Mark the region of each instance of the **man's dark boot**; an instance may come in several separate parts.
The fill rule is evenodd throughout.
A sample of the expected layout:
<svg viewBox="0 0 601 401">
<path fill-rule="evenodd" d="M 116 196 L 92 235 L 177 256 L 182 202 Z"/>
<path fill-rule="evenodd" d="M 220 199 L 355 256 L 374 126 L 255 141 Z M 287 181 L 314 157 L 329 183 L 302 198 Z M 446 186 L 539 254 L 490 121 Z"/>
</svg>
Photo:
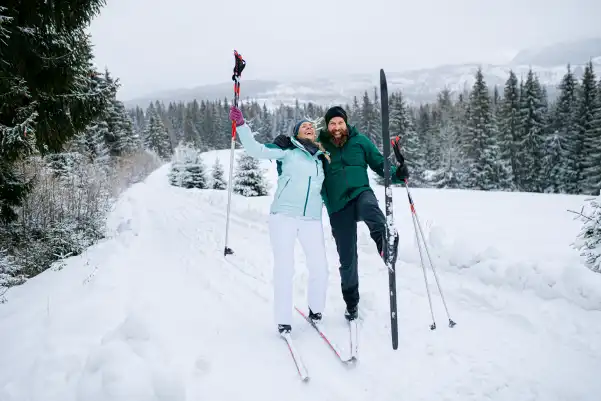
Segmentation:
<svg viewBox="0 0 601 401">
<path fill-rule="evenodd" d="M 314 323 L 318 323 L 320 322 L 322 318 L 322 314 L 320 313 L 313 313 L 309 307 L 309 317 Z"/>
<path fill-rule="evenodd" d="M 345 311 L 345 318 L 350 321 L 357 319 L 358 315 L 358 310 L 357 306 L 353 306 L 355 307 L 347 307 Z"/>
</svg>

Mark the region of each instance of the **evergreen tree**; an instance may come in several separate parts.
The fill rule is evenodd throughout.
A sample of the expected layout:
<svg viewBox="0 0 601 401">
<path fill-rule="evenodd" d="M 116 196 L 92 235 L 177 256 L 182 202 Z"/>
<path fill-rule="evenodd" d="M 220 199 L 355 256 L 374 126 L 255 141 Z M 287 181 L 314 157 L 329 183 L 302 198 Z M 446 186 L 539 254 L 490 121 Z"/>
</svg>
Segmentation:
<svg viewBox="0 0 601 401">
<path fill-rule="evenodd" d="M 379 96 L 379 92 L 377 88 L 374 88 L 374 101 L 368 123 L 368 131 L 365 133 L 370 139 L 378 149 L 382 150 L 382 125 L 381 106 L 381 102 Z"/>
<path fill-rule="evenodd" d="M 496 135 L 492 120 L 491 101 L 480 67 L 476 74 L 476 78 L 471 94 L 467 114 L 467 128 L 462 142 L 466 161 L 469 167 L 466 178 L 466 183 L 470 188 L 486 190 L 498 189 L 498 168 L 497 164 L 498 156 L 497 146 L 495 142 Z"/>
<path fill-rule="evenodd" d="M 74 142 L 76 143 L 79 152 L 87 158 L 89 162 L 93 162 L 105 165 L 108 165 L 110 161 L 110 150 L 106 143 L 106 139 L 109 135 L 109 129 L 108 122 L 105 120 L 100 118 L 91 123 L 84 131 L 77 135 Z"/>
<path fill-rule="evenodd" d="M 363 96 L 363 101 L 361 107 L 357 124 L 358 130 L 366 135 L 370 140 L 374 139 L 369 135 L 373 133 L 371 127 L 371 123 L 373 122 L 374 106 L 366 90 Z"/>
<path fill-rule="evenodd" d="M 101 85 L 93 65 L 90 39 L 85 30 L 90 22 L 104 4 L 104 0 L 87 0 L 79 2 L 42 2 L 31 0 L 25 0 L 11 3 L 8 7 L 0 6 L 0 78 L 0 92 L 2 96 L 2 105 L 0 109 L 0 221 L 14 221 L 17 217 L 13 208 L 21 204 L 31 186 L 19 175 L 15 173 L 13 163 L 22 158 L 38 152 L 43 155 L 53 152 L 60 152 L 64 144 L 87 126 L 103 112 L 112 89 Z"/>
<path fill-rule="evenodd" d="M 172 152 L 171 147 L 171 143 L 166 129 L 164 126 L 161 118 L 152 106 L 148 110 L 149 115 L 144 134 L 144 141 L 145 147 L 157 153 L 162 159 L 167 160 L 170 158 Z"/>
<path fill-rule="evenodd" d="M 187 188 L 194 188 L 205 189 L 209 187 L 207 178 L 205 173 L 206 169 L 200 152 L 190 144 L 179 144 L 174 151 L 173 159 L 169 175 L 171 185 Z"/>
<path fill-rule="evenodd" d="M 424 159 L 424 169 L 432 171 L 438 169 L 440 165 L 440 150 L 439 139 L 437 136 L 437 124 L 435 120 L 435 115 L 432 111 L 429 105 L 420 105 L 418 114 L 417 127 L 418 134 L 423 151 Z"/>
<path fill-rule="evenodd" d="M 581 193 L 595 195 L 599 194 L 601 187 L 601 101 L 593 68 L 592 62 L 589 62 L 585 68 L 582 84 L 578 121 L 580 137 L 582 141 L 581 171 L 580 184 Z"/>
<path fill-rule="evenodd" d="M 559 133 L 547 136 L 544 145 L 544 156 L 542 166 L 542 172 L 541 179 L 542 191 L 546 193 L 560 193 L 563 185 L 562 179 L 564 171 L 562 169 L 563 159 L 562 155 L 566 152 L 562 145 L 562 141 Z"/>
<path fill-rule="evenodd" d="M 500 161 L 503 165 L 508 177 L 512 182 L 511 188 L 516 189 L 521 187 L 520 180 L 520 162 L 517 156 L 516 150 L 521 140 L 521 122 L 519 112 L 520 110 L 518 82 L 517 78 L 514 72 L 510 70 L 509 77 L 505 84 L 504 91 L 504 95 L 499 107 L 500 109 L 498 114 L 499 134 Z"/>
<path fill-rule="evenodd" d="M 589 210 L 580 213 L 580 217 L 583 224 L 575 242 L 575 248 L 582 251 L 581 256 L 585 257 L 585 263 L 588 268 L 595 272 L 601 273 L 601 195 L 589 200 Z"/>
<path fill-rule="evenodd" d="M 544 126 L 545 120 L 543 94 L 538 79 L 530 68 L 525 84 L 523 88 L 524 92 L 520 100 L 520 110 L 522 133 L 522 140 L 516 150 L 517 156 L 520 161 L 521 168 L 519 173 L 522 186 L 521 189 L 525 191 L 540 192 L 542 187 L 541 182 L 543 153 L 543 149 L 545 138 L 544 134 L 545 132 Z"/>
<path fill-rule="evenodd" d="M 410 114 L 402 93 L 398 92 L 395 96 L 391 96 L 390 107 L 390 133 L 391 137 L 400 136 L 401 146 L 405 160 L 411 173 L 411 178 L 410 183 L 416 186 L 423 185 L 424 161 L 425 156 L 422 149 L 412 116 Z"/>
<path fill-rule="evenodd" d="M 211 189 L 223 190 L 227 188 L 227 183 L 224 177 L 224 171 L 222 165 L 217 157 L 211 171 L 212 180 Z"/>
<path fill-rule="evenodd" d="M 121 102 L 117 102 L 114 106 L 118 111 L 121 116 L 119 135 L 117 147 L 120 156 L 131 154 L 143 148 L 142 140 L 137 132 L 135 132 L 133 122 L 129 114 L 125 112 L 125 108 Z"/>
<path fill-rule="evenodd" d="M 275 138 L 274 133 L 274 120 L 271 114 L 267 109 L 266 105 L 264 103 L 261 113 L 261 126 L 259 130 L 259 134 L 256 138 L 258 142 L 264 143 L 271 142 Z"/>
<path fill-rule="evenodd" d="M 233 192 L 247 197 L 264 196 L 268 195 L 268 185 L 265 177 L 258 160 L 250 156 L 243 150 L 237 160 L 237 168 L 234 177 L 234 181 Z"/>
<path fill-rule="evenodd" d="M 440 165 L 431 178 L 432 185 L 437 188 L 458 188 L 461 178 L 461 150 L 458 132 L 455 128 L 453 122 L 453 106 L 449 90 L 443 90 L 438 97 L 438 104 L 440 116 L 437 122 L 437 126 L 439 142 L 440 160 Z"/>
<path fill-rule="evenodd" d="M 552 129 L 555 133 L 552 142 L 554 144 L 552 152 L 559 149 L 559 164 L 551 165 L 549 159 L 547 159 L 547 190 L 554 189 L 550 192 L 569 193 L 574 194 L 578 192 L 578 167 L 581 150 L 581 146 L 578 142 L 579 137 L 576 117 L 577 105 L 577 82 L 571 70 L 570 65 L 567 65 L 567 71 L 559 86 L 560 93 L 555 110 Z"/>
</svg>

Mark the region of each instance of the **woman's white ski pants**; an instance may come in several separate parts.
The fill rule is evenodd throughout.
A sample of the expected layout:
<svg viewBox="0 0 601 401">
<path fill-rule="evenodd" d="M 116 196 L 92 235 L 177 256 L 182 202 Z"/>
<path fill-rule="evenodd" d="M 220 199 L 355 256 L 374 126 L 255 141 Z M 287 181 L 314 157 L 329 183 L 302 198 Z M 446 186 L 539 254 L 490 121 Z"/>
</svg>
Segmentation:
<svg viewBox="0 0 601 401">
<path fill-rule="evenodd" d="M 269 221 L 270 237 L 274 260 L 273 273 L 274 295 L 274 316 L 276 324 L 292 324 L 293 300 L 293 281 L 295 269 L 294 260 L 296 239 L 298 238 L 306 257 L 306 263 L 309 275 L 307 296 L 308 306 L 314 313 L 322 313 L 325 306 L 329 272 L 325 250 L 323 227 L 321 220 L 303 220 L 280 214 L 270 214 Z"/>
</svg>

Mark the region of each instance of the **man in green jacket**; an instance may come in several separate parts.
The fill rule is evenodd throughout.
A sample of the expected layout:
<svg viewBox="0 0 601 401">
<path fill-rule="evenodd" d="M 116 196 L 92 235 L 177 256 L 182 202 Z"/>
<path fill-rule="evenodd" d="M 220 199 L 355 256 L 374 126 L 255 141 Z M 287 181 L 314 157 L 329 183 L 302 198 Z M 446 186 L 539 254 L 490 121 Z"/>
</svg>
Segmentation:
<svg viewBox="0 0 601 401">
<path fill-rule="evenodd" d="M 384 178 L 384 158 L 375 145 L 352 125 L 347 125 L 347 113 L 340 107 L 336 106 L 329 109 L 325 115 L 326 128 L 321 131 L 318 139 L 330 156 L 331 162 L 324 164 L 325 179 L 322 189 L 322 196 L 328 212 L 333 235 L 339 256 L 342 295 L 347 307 L 345 317 L 349 320 L 355 320 L 358 314 L 359 292 L 357 245 L 357 222 L 362 221 L 366 224 L 380 256 L 383 257 L 383 248 L 386 232 L 386 220 L 369 182 L 367 167 Z M 391 176 L 394 182 L 402 182 L 409 174 L 405 163 L 395 165 L 391 165 Z M 398 233 L 396 233 L 394 254 L 396 255 L 398 244 Z"/>
</svg>

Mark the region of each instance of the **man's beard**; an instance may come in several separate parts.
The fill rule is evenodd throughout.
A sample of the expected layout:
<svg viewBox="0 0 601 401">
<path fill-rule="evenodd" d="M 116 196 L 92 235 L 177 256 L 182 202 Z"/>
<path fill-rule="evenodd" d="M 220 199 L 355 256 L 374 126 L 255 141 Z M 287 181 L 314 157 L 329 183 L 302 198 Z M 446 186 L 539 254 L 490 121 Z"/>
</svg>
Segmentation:
<svg viewBox="0 0 601 401">
<path fill-rule="evenodd" d="M 335 137 L 335 134 L 341 134 L 341 137 L 349 135 L 348 134 L 348 128 L 346 127 L 342 129 L 336 129 L 332 131 L 330 131 L 331 136 L 334 137 Z"/>
<path fill-rule="evenodd" d="M 348 139 L 348 128 L 346 127 L 342 129 L 336 129 L 332 131 L 330 131 L 331 139 L 331 140 L 336 146 L 340 147 L 345 144 L 347 137 Z M 336 134 L 340 133 L 341 134 L 338 138 L 333 134 L 337 133 Z"/>
</svg>

